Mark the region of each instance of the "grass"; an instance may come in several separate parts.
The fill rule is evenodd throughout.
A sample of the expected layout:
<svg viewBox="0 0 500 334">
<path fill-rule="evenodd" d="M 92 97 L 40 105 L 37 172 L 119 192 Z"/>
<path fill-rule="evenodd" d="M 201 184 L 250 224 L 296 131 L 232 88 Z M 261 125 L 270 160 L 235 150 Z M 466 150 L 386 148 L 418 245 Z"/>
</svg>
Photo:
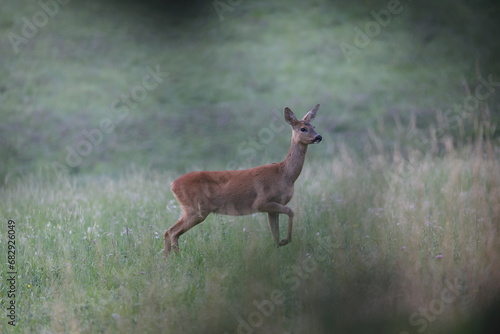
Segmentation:
<svg viewBox="0 0 500 334">
<path fill-rule="evenodd" d="M 213 215 L 181 238 L 179 254 L 163 259 L 161 255 L 163 231 L 176 221 L 180 211 L 167 188 L 173 175 L 143 169 L 131 170 L 118 178 L 52 178 L 48 176 L 31 176 L 13 184 L 2 192 L 0 204 L 1 220 L 16 220 L 19 322 L 14 333 L 158 333 L 243 333 L 252 329 L 261 333 L 402 332 L 444 332 L 474 321 L 478 333 L 482 324 L 476 317 L 478 310 L 487 309 L 499 292 L 500 268 L 498 225 L 500 213 L 500 162 L 481 147 L 450 153 L 440 159 L 416 155 L 408 159 L 395 160 L 376 154 L 364 162 L 344 145 L 339 145 L 334 159 L 322 162 L 308 161 L 299 181 L 291 207 L 297 212 L 293 243 L 275 250 L 264 214 L 234 218 Z M 2 333 L 10 329 L 4 320 L 0 325 Z M 6 246 L 5 233 L 0 242 L 3 254 Z M 6 296 L 6 286 L 1 285 L 0 296 Z"/>
</svg>

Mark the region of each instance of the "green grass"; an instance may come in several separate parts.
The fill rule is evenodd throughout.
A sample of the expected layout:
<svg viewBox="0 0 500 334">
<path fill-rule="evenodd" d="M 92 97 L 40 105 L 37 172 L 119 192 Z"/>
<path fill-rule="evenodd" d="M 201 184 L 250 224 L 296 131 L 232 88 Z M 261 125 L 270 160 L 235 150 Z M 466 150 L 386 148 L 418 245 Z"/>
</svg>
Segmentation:
<svg viewBox="0 0 500 334">
<path fill-rule="evenodd" d="M 344 145 L 337 145 L 335 159 L 326 162 L 308 161 L 296 187 L 296 194 L 290 205 L 296 213 L 293 243 L 276 250 L 264 214 L 242 217 L 212 216 L 180 238 L 181 253 L 162 259 L 162 232 L 174 223 L 180 212 L 167 188 L 174 175 L 141 169 L 129 171 L 118 177 L 52 179 L 48 176 L 31 176 L 11 185 L 2 192 L 0 204 L 1 220 L 16 220 L 18 325 L 13 333 L 178 333 L 236 333 L 243 320 L 262 333 L 346 332 L 352 333 L 418 331 L 423 328 L 429 333 L 443 332 L 475 318 L 477 311 L 489 306 L 499 287 L 500 264 L 498 226 L 500 211 L 500 168 L 498 160 L 475 149 L 450 153 L 442 158 L 418 157 L 394 162 L 379 155 L 362 162 Z M 2 309 L 6 306 L 6 287 L 1 285 Z M 0 327 L 2 333 L 12 329 L 2 320 Z M 0 244 L 5 255 L 5 229 Z M 430 310 L 431 321 L 422 315 Z M 457 290 L 447 290 L 451 283 Z"/>
</svg>

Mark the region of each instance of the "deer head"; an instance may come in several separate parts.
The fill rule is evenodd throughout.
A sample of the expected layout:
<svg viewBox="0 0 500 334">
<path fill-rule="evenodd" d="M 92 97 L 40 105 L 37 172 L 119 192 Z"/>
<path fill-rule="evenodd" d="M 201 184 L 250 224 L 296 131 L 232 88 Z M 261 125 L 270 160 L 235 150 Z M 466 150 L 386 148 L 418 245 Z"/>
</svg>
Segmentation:
<svg viewBox="0 0 500 334">
<path fill-rule="evenodd" d="M 317 143 L 321 142 L 322 136 L 317 133 L 314 126 L 309 122 L 313 121 L 320 106 L 318 103 L 317 105 L 308 112 L 302 119 L 303 120 L 298 120 L 290 108 L 286 107 L 284 110 L 284 114 L 286 122 L 291 126 L 293 131 L 292 140 L 294 142 L 306 145 Z"/>
</svg>

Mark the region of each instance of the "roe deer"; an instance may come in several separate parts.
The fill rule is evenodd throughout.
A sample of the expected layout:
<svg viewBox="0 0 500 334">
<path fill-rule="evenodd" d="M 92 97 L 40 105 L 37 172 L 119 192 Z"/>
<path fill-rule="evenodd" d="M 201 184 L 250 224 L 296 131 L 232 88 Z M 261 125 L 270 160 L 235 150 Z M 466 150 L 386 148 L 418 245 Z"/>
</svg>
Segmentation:
<svg viewBox="0 0 500 334">
<path fill-rule="evenodd" d="M 294 114 L 288 107 L 284 109 L 284 116 L 286 121 L 292 128 L 291 146 L 286 157 L 282 162 L 265 165 L 245 170 L 217 171 L 200 171 L 188 173 L 175 180 L 171 185 L 171 189 L 182 209 L 182 217 L 164 233 L 164 247 L 165 257 L 170 252 L 171 248 L 178 252 L 178 238 L 194 226 L 204 221 L 211 212 L 215 213 L 238 216 L 261 212 L 268 213 L 268 222 L 275 242 L 278 247 L 288 244 L 292 237 L 292 228 L 294 213 L 286 204 L 291 200 L 294 190 L 294 183 L 299 176 L 303 166 L 308 145 L 321 142 L 322 137 L 316 133 L 315 128 L 310 122 L 314 119 L 319 108 L 319 103 L 307 113 L 302 120 L 298 120 Z M 286 214 L 288 218 L 288 231 L 287 238 L 279 241 L 279 214 Z"/>
</svg>

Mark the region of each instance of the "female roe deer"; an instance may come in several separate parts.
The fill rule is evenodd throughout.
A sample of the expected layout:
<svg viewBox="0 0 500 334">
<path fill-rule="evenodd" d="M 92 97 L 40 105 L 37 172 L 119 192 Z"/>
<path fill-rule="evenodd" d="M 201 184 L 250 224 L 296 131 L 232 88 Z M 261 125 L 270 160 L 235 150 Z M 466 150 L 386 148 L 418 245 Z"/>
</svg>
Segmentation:
<svg viewBox="0 0 500 334">
<path fill-rule="evenodd" d="M 292 128 L 291 146 L 286 157 L 282 162 L 265 165 L 245 170 L 217 171 L 201 171 L 188 173 L 175 180 L 171 185 L 171 189 L 182 209 L 182 217 L 164 233 L 164 247 L 165 257 L 173 249 L 178 252 L 178 238 L 194 226 L 204 221 L 211 212 L 215 213 L 238 216 L 261 212 L 268 213 L 268 221 L 274 240 L 278 247 L 288 244 L 291 240 L 294 213 L 286 204 L 291 200 L 294 190 L 294 183 L 299 176 L 303 166 L 308 145 L 321 142 L 322 137 L 316 133 L 314 126 L 310 123 L 315 117 L 320 105 L 318 104 L 305 115 L 302 120 L 298 120 L 288 107 L 284 109 L 284 116 L 286 121 Z M 288 231 L 287 238 L 279 241 L 279 214 L 286 214 L 288 218 Z"/>
</svg>

